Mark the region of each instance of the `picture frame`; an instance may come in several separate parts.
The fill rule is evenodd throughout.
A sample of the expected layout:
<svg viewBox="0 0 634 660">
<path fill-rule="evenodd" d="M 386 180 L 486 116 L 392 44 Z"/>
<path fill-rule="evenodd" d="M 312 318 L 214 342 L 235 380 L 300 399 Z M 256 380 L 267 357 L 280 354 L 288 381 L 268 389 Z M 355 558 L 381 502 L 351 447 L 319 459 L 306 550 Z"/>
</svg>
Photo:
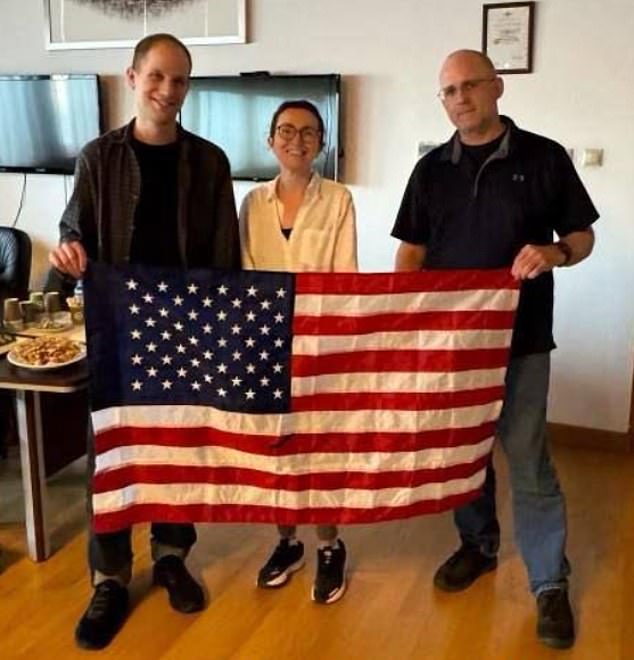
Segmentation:
<svg viewBox="0 0 634 660">
<path fill-rule="evenodd" d="M 519 2 L 484 4 L 483 11 L 482 51 L 491 59 L 497 72 L 503 74 L 531 73 L 533 69 L 533 51 L 534 29 L 535 1 Z"/>
<path fill-rule="evenodd" d="M 44 0 L 46 50 L 96 49 L 101 48 L 132 48 L 140 39 L 149 34 L 163 32 L 173 34 L 187 45 L 205 45 L 246 43 L 246 0 L 170 0 L 169 4 L 163 0 Z"/>
</svg>

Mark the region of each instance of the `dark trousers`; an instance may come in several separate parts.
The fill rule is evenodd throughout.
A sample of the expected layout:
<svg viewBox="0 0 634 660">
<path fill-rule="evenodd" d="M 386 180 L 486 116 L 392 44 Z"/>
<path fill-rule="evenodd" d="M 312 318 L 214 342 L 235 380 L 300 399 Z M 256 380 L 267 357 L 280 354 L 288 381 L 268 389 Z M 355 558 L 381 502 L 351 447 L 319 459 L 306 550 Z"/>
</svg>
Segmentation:
<svg viewBox="0 0 634 660">
<path fill-rule="evenodd" d="M 92 576 L 97 572 L 103 576 L 115 577 L 126 583 L 130 580 L 133 556 L 131 544 L 131 528 L 116 532 L 98 534 L 91 532 L 89 542 L 89 563 Z M 151 523 L 151 534 L 152 556 L 156 560 L 167 554 L 173 554 L 184 558 L 196 540 L 196 532 L 193 524 L 158 523 Z"/>
<path fill-rule="evenodd" d="M 104 576 L 115 577 L 124 583 L 130 582 L 133 555 L 131 543 L 131 529 L 127 528 L 118 532 L 98 534 L 91 530 L 88 545 L 88 559 L 93 581 L 100 581 Z M 164 523 L 156 522 L 151 524 L 151 536 L 152 556 L 155 561 L 168 554 L 174 554 L 184 559 L 197 538 L 194 525 L 190 523 Z M 87 451 L 88 482 L 87 491 L 87 506 L 90 519 L 92 522 L 92 488 L 95 465 L 95 449 L 92 425 L 89 420 Z"/>
</svg>

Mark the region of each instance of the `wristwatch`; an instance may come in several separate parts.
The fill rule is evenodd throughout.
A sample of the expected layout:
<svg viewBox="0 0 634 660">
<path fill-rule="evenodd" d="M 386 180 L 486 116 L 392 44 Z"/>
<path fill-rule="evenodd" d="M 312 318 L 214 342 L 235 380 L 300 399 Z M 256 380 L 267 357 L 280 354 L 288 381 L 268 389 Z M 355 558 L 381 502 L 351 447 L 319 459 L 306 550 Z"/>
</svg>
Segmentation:
<svg viewBox="0 0 634 660">
<path fill-rule="evenodd" d="M 564 260 L 563 263 L 559 264 L 559 267 L 563 267 L 569 264 L 572 258 L 572 250 L 570 246 L 566 242 L 562 241 L 559 241 L 554 244 L 564 256 Z"/>
</svg>

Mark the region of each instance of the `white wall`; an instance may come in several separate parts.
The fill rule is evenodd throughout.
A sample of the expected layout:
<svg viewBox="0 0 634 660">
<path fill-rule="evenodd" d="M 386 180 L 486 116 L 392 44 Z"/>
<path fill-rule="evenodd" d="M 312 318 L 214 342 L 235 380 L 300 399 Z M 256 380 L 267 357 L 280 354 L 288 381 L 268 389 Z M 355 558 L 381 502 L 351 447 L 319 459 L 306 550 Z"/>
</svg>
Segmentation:
<svg viewBox="0 0 634 660">
<path fill-rule="evenodd" d="M 629 0 L 540 0 L 537 4 L 534 74 L 508 76 L 501 109 L 525 128 L 548 135 L 573 148 L 600 147 L 606 151 L 603 168 L 579 170 L 601 214 L 596 251 L 590 260 L 573 269 L 557 272 L 556 338 L 560 347 L 555 353 L 550 414 L 551 421 L 618 431 L 628 428 L 634 353 L 634 309 L 631 292 L 634 288 L 634 224 L 631 217 L 634 206 L 634 90 L 632 86 L 634 6 Z M 344 75 L 346 153 L 345 178 L 352 190 L 358 210 L 361 260 L 363 270 L 391 269 L 396 243 L 388 236 L 403 189 L 414 162 L 418 141 L 441 142 L 452 131 L 435 96 L 438 66 L 447 52 L 460 47 L 479 48 L 481 37 L 481 2 L 473 0 L 250 0 L 248 45 L 193 47 L 194 74 L 230 74 L 251 70 L 312 73 L 339 72 Z M 130 60 L 130 49 L 48 52 L 44 49 L 42 1 L 2 0 L 0 31 L 0 73 L 95 72 L 105 76 L 108 126 L 123 122 L 132 110 L 119 76 Z M 20 225 L 36 239 L 36 282 L 42 278 L 46 248 L 56 240 L 56 225 L 65 201 L 64 177 L 30 175 Z M 12 222 L 19 198 L 22 175 L 0 175 L 0 224 Z M 236 185 L 238 199 L 247 187 Z"/>
</svg>

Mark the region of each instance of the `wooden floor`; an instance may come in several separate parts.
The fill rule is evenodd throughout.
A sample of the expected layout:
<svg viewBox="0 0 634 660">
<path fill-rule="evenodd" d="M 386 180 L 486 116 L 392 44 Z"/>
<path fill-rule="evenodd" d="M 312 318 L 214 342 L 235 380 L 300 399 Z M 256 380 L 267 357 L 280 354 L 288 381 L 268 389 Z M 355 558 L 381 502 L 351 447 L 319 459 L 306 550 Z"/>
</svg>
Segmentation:
<svg viewBox="0 0 634 660">
<path fill-rule="evenodd" d="M 501 471 L 499 503 L 503 537 L 499 568 L 461 594 L 444 594 L 433 589 L 431 581 L 434 568 L 455 547 L 456 539 L 449 514 L 403 522 L 347 528 L 343 535 L 351 553 L 349 591 L 341 602 L 327 607 L 312 604 L 309 595 L 314 566 L 314 536 L 311 528 L 301 530 L 311 560 L 287 587 L 277 591 L 256 590 L 253 579 L 275 538 L 271 527 L 238 525 L 199 526 L 199 540 L 188 563 L 209 592 L 209 606 L 203 613 L 187 616 L 170 611 L 165 593 L 151 586 L 146 527 L 135 530 L 136 564 L 132 586 L 133 612 L 111 647 L 91 657 L 175 660 L 215 659 L 268 660 L 406 660 L 410 659 L 535 660 L 554 657 L 595 660 L 627 660 L 634 657 L 634 457 L 560 447 L 554 452 L 568 500 L 570 525 L 569 554 L 573 567 L 571 594 L 579 631 L 576 647 L 569 651 L 550 651 L 536 642 L 534 601 L 527 591 L 525 572 L 512 541 L 508 490 L 501 457 L 497 462 Z M 7 521 L 5 504 L 17 495 L 6 486 L 14 476 L 6 465 L 0 471 L 0 544 L 4 549 L 4 571 L 0 577 L 0 659 L 26 658 L 30 660 L 90 657 L 91 653 L 74 648 L 73 629 L 90 595 L 85 563 L 85 542 L 81 475 L 75 470 L 55 480 L 51 489 L 55 507 L 56 545 L 63 544 L 50 560 L 38 566 L 26 558 L 22 524 Z"/>
</svg>

